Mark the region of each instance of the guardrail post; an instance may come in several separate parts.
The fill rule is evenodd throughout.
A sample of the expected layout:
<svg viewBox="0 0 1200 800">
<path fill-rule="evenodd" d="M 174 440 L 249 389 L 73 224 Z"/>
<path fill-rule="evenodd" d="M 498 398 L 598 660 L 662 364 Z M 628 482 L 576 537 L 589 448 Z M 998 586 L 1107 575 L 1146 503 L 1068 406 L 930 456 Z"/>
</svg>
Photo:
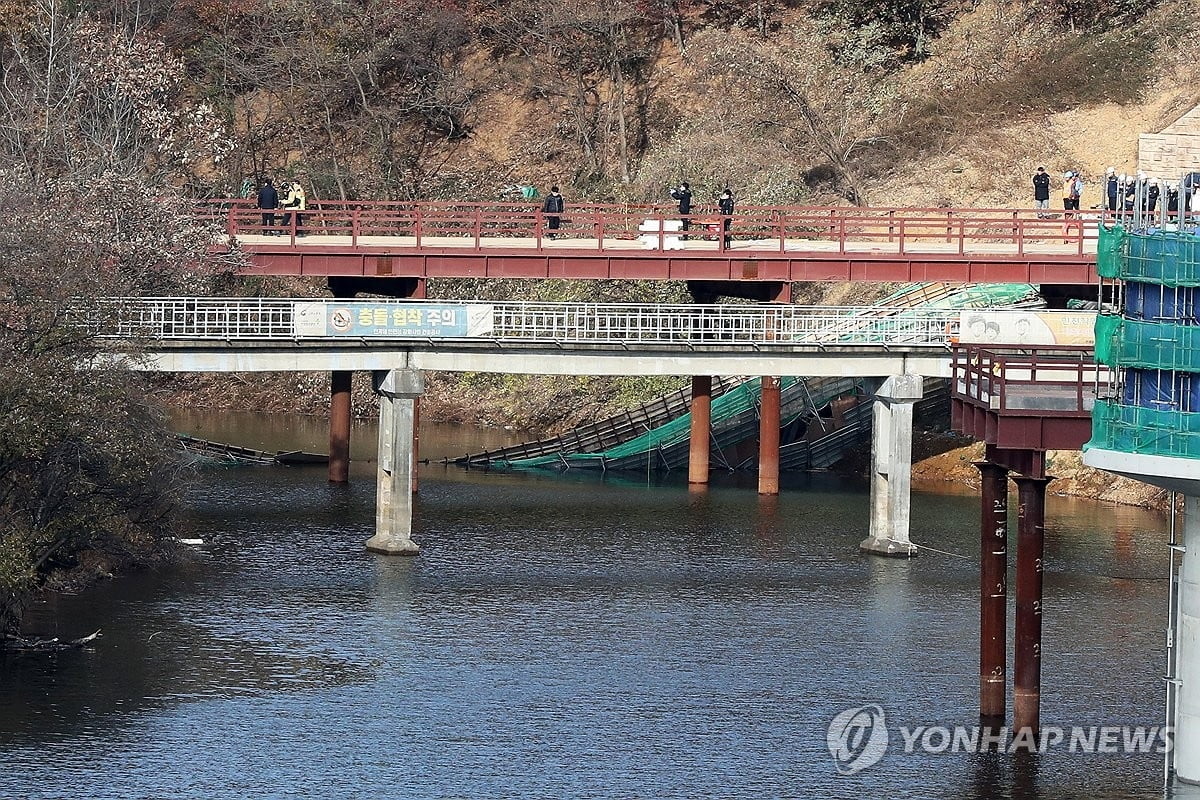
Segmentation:
<svg viewBox="0 0 1200 800">
<path fill-rule="evenodd" d="M 475 248 L 478 251 L 481 247 L 482 209 L 477 205 L 474 211 L 473 228 Z"/>
<path fill-rule="evenodd" d="M 356 247 L 361 234 L 361 210 L 356 206 L 352 212 L 351 231 L 351 244 Z"/>
<path fill-rule="evenodd" d="M 417 247 L 421 246 L 423 224 L 423 220 L 421 210 L 418 208 L 413 208 L 413 221 L 415 244 Z"/>
</svg>

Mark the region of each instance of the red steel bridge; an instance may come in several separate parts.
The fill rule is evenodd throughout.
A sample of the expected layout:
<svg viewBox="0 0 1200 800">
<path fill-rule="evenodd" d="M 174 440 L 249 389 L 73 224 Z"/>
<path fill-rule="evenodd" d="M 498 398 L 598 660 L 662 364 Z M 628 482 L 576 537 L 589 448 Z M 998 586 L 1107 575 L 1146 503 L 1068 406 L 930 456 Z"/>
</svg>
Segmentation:
<svg viewBox="0 0 1200 800">
<path fill-rule="evenodd" d="M 730 218 L 703 209 L 690 215 L 686 232 L 674 207 L 638 205 L 568 204 L 558 230 L 551 230 L 551 218 L 530 204 L 354 201 L 320 201 L 298 218 L 276 209 L 273 226 L 251 200 L 201 200 L 198 211 L 215 222 L 251 257 L 247 274 L 369 278 L 487 278 L 673 280 L 782 287 L 797 281 L 844 281 L 995 283 L 1008 282 L 1074 286 L 1094 284 L 1096 243 L 1101 212 L 1081 212 L 1065 218 L 1061 212 L 1009 209 L 743 206 Z M 769 287 L 760 299 L 785 299 Z"/>
</svg>

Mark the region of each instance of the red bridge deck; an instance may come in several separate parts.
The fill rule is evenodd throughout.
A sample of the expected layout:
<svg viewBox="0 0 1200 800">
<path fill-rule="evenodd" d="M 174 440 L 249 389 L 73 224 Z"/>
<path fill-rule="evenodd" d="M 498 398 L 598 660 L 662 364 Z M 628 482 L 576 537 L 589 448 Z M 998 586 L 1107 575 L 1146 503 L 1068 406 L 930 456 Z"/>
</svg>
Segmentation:
<svg viewBox="0 0 1200 800">
<path fill-rule="evenodd" d="M 214 200 L 201 203 L 201 213 L 219 222 L 252 259 L 248 274 L 335 276 L 602 279 L 789 282 L 807 281 L 994 282 L 1077 285 L 1093 283 L 1098 214 L 1040 216 L 1033 210 L 978 209 L 743 207 L 729 220 L 728 244 L 720 232 L 726 219 L 708 210 L 691 215 L 689 231 L 673 230 L 680 218 L 672 208 L 643 206 L 568 205 L 559 230 L 551 231 L 549 217 L 530 205 L 362 202 L 323 202 L 304 212 L 301 227 L 294 217 L 284 226 L 284 210 L 276 210 L 276 227 L 265 227 L 261 211 L 250 200 Z"/>
</svg>

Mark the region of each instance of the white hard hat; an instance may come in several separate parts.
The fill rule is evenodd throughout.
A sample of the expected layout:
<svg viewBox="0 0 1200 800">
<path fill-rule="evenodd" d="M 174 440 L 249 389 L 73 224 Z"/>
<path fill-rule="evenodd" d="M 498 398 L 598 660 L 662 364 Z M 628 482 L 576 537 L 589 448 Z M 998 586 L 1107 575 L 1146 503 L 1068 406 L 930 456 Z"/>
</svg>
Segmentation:
<svg viewBox="0 0 1200 800">
<path fill-rule="evenodd" d="M 1069 171 L 1065 171 L 1063 175 L 1064 178 L 1067 178 L 1072 177 L 1073 172 Z"/>
<path fill-rule="evenodd" d="M 1111 175 L 1116 173 L 1116 171 L 1115 167 L 1111 166 L 1109 166 L 1106 170 L 1106 174 L 1107 174 Z"/>
<path fill-rule="evenodd" d="M 1150 178 L 1149 180 L 1149 184 L 1151 185 L 1158 186 L 1159 184 L 1159 179 L 1155 178 Z"/>
<path fill-rule="evenodd" d="M 1127 175 L 1123 173 L 1118 176 L 1118 180 L 1121 182 L 1125 182 L 1127 179 Z"/>
<path fill-rule="evenodd" d="M 1142 170 L 1139 169 L 1137 172 L 1137 176 L 1139 180 L 1144 180 L 1146 177 L 1146 173 Z"/>
</svg>

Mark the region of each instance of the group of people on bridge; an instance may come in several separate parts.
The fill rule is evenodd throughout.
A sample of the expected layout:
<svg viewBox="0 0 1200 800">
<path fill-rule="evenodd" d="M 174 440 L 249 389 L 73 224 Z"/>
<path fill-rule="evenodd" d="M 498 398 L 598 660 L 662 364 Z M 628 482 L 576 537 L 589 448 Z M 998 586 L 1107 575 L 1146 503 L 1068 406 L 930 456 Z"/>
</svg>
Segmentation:
<svg viewBox="0 0 1200 800">
<path fill-rule="evenodd" d="M 1106 168 L 1103 184 L 1105 193 L 1104 203 L 1091 206 L 1115 214 L 1131 213 L 1136 210 L 1153 215 L 1161 209 L 1171 214 L 1187 211 L 1200 211 L 1200 173 L 1190 172 L 1180 180 L 1165 180 L 1150 176 L 1141 170 L 1131 173 L 1118 173 L 1115 166 Z M 1079 211 L 1085 184 L 1079 169 L 1064 170 L 1060 184 L 1064 212 Z M 1041 210 L 1049 209 L 1052 179 L 1045 167 L 1039 166 L 1032 178 L 1035 208 Z"/>
<path fill-rule="evenodd" d="M 293 180 L 283 183 L 277 191 L 271 178 L 265 178 L 258 191 L 256 205 L 262 212 L 262 225 L 264 233 L 268 235 L 278 235 L 283 231 L 290 231 L 294 213 L 295 219 L 296 236 L 303 235 L 303 213 L 307 206 L 306 192 L 299 181 Z M 276 212 L 279 208 L 285 211 L 280 228 L 276 229 Z M 280 199 L 280 190 L 284 196 Z"/>
</svg>

